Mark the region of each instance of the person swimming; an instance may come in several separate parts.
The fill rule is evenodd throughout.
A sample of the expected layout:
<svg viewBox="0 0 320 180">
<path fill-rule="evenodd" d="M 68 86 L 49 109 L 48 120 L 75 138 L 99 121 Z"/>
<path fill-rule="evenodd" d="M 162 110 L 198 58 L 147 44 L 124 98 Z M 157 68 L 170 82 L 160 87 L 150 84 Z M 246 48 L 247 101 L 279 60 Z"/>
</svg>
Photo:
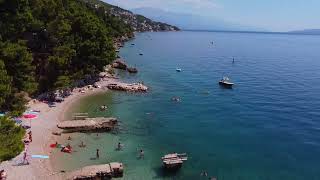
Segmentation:
<svg viewBox="0 0 320 180">
<path fill-rule="evenodd" d="M 180 102 L 181 100 L 181 98 L 179 97 L 172 97 L 171 100 L 176 102 Z"/>
<path fill-rule="evenodd" d="M 200 176 L 204 176 L 207 177 L 208 175 L 209 174 L 205 171 L 202 171 L 200 175 Z"/>
<path fill-rule="evenodd" d="M 119 142 L 117 146 L 117 150 L 119 151 L 122 150 L 123 145 Z"/>
<path fill-rule="evenodd" d="M 139 155 L 140 154 L 139 158 L 142 159 L 144 159 L 144 152 L 141 148 Z"/>
</svg>

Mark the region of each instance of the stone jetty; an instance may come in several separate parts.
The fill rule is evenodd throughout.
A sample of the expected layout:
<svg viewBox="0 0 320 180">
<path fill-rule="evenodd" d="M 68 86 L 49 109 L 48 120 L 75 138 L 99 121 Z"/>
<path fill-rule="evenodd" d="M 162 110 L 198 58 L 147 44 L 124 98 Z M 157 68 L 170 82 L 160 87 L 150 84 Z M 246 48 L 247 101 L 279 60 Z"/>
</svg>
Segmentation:
<svg viewBox="0 0 320 180">
<path fill-rule="evenodd" d="M 98 165 L 88 166 L 74 171 L 69 173 L 67 179 L 78 180 L 97 179 L 110 179 L 114 177 L 122 177 L 123 175 L 124 168 L 122 163 L 117 162 L 113 162 L 108 164 Z"/>
<path fill-rule="evenodd" d="M 58 124 L 57 127 L 64 130 L 63 132 L 66 133 L 77 132 L 96 131 L 109 131 L 113 129 L 117 125 L 118 121 L 116 118 L 110 118 L 99 117 L 95 118 L 84 118 L 83 120 L 79 120 L 63 121 Z"/>
</svg>

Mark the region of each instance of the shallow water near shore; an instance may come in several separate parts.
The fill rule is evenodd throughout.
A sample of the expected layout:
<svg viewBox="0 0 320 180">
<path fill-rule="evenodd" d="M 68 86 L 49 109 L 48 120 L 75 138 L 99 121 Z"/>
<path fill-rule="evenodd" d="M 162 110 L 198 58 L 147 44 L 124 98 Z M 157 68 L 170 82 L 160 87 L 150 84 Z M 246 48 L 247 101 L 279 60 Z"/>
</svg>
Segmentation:
<svg viewBox="0 0 320 180">
<path fill-rule="evenodd" d="M 138 68 L 139 74 L 133 75 L 120 71 L 118 75 L 126 81 L 142 81 L 152 89 L 147 94 L 134 94 L 118 92 L 109 92 L 84 98 L 70 112 L 89 112 L 90 116 L 114 116 L 121 120 L 119 133 L 115 134 L 77 134 L 71 143 L 77 152 L 71 154 L 59 154 L 57 170 L 69 170 L 87 165 L 104 163 L 116 161 L 123 162 L 125 166 L 125 175 L 123 179 L 208 179 L 200 176 L 201 171 L 206 170 L 209 175 L 221 180 L 261 180 L 278 179 L 285 180 L 320 180 L 320 69 L 320 36 L 307 36 L 274 34 L 199 32 L 169 32 L 165 33 L 142 33 L 123 47 L 120 54 L 128 63 Z M 187 152 L 190 158 L 176 174 L 167 174 L 162 171 L 161 156 L 171 152 Z M 233 89 L 223 89 L 217 83 L 223 75 L 229 76 L 236 84 Z M 119 141 L 125 145 L 123 151 L 114 151 Z M 145 159 L 137 159 L 139 149 L 144 149 Z M 104 104 L 108 105 L 108 111 L 104 112 L 99 111 L 99 107 Z M 94 160 L 96 148 L 100 149 L 100 160 Z M 179 96 L 182 101 L 173 103 L 170 99 L 174 96 Z M 86 148 L 76 147 L 82 140 L 87 144 Z M 182 72 L 176 72 L 176 68 L 181 68 Z M 231 63 L 233 57 L 236 63 Z"/>
</svg>

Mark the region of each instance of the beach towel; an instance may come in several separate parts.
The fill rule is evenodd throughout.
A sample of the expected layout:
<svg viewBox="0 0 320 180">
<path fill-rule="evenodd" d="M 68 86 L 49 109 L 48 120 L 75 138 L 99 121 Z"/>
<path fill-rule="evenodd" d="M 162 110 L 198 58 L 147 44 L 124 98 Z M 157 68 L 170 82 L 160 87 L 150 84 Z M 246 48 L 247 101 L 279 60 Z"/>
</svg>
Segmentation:
<svg viewBox="0 0 320 180">
<path fill-rule="evenodd" d="M 61 148 L 62 147 L 61 144 L 50 144 L 50 147 L 53 148 Z"/>
<path fill-rule="evenodd" d="M 49 156 L 43 155 L 31 155 L 32 158 L 38 158 L 45 159 L 49 159 Z"/>
</svg>

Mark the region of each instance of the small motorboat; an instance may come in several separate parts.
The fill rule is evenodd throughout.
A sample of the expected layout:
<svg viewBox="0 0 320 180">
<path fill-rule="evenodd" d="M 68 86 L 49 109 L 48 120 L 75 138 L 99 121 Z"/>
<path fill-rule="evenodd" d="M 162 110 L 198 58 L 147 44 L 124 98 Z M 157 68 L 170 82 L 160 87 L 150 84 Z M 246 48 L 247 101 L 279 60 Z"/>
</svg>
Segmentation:
<svg viewBox="0 0 320 180">
<path fill-rule="evenodd" d="M 220 85 L 228 88 L 233 88 L 231 87 L 235 84 L 229 81 L 231 80 L 227 77 L 223 77 L 219 82 Z"/>
<path fill-rule="evenodd" d="M 183 70 L 181 68 L 177 68 L 176 70 L 177 72 L 181 72 Z"/>
<path fill-rule="evenodd" d="M 139 53 L 140 56 L 143 56 L 143 53 Z"/>
</svg>

